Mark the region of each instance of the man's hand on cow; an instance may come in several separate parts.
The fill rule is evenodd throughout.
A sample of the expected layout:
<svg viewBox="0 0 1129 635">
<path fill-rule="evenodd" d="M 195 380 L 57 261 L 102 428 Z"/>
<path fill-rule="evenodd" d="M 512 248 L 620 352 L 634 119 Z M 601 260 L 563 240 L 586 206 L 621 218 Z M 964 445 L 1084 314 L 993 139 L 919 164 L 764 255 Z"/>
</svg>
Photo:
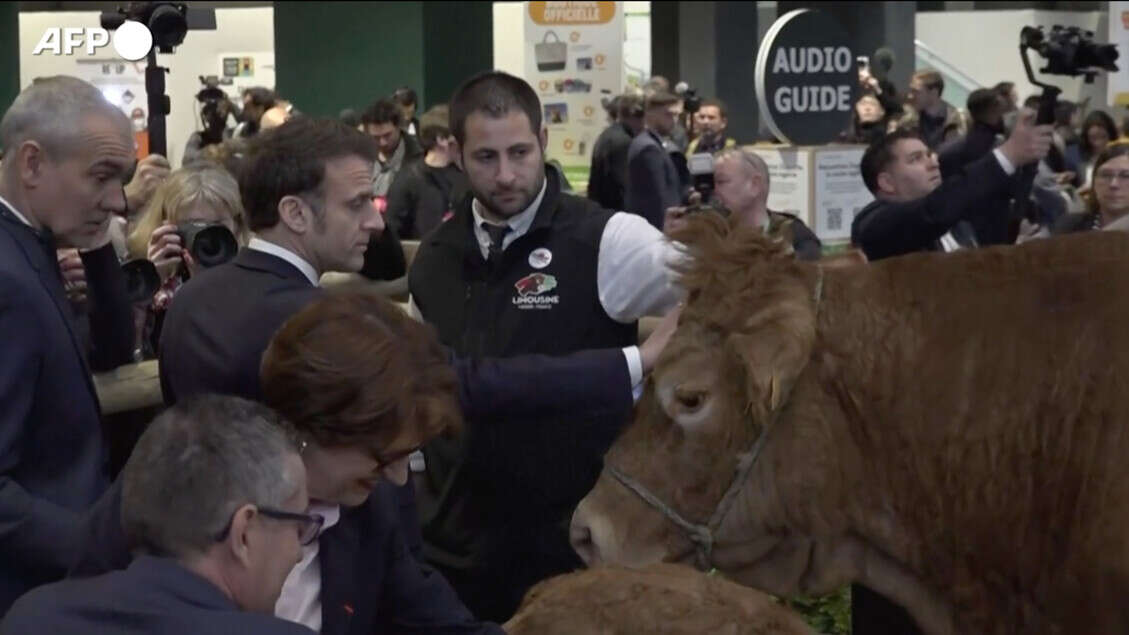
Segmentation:
<svg viewBox="0 0 1129 635">
<path fill-rule="evenodd" d="M 668 343 L 676 328 L 684 304 L 680 303 L 663 317 L 647 339 L 639 348 L 642 362 L 643 373 L 646 374 L 650 372 Z"/>
<path fill-rule="evenodd" d="M 1053 126 L 1049 124 L 1041 125 L 1035 125 L 1036 113 L 1033 109 L 1022 109 L 1019 114 L 1016 123 L 1009 138 L 1000 146 L 1000 150 L 1016 168 L 1042 160 L 1048 153 L 1053 141 Z"/>
<path fill-rule="evenodd" d="M 125 187 L 128 214 L 133 215 L 138 214 L 145 205 L 152 197 L 159 185 L 169 176 L 171 168 L 166 158 L 159 154 L 150 154 L 139 161 L 132 179 Z"/>
</svg>

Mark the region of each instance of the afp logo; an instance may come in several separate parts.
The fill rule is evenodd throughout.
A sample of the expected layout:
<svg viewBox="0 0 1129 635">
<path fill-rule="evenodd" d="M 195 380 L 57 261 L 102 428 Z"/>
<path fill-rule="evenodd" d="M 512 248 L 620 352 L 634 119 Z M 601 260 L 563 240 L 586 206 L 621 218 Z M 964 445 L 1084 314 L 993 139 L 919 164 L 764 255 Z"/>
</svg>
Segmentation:
<svg viewBox="0 0 1129 635">
<path fill-rule="evenodd" d="M 146 57 L 153 46 L 153 35 L 147 27 L 139 22 L 128 20 L 115 30 L 112 37 L 106 29 L 94 27 L 53 27 L 47 29 L 33 50 L 31 55 L 40 55 L 46 52 L 56 55 L 70 55 L 81 49 L 89 56 L 93 56 L 101 49 L 112 42 L 114 49 L 121 58 L 130 61 L 137 61 Z"/>
</svg>

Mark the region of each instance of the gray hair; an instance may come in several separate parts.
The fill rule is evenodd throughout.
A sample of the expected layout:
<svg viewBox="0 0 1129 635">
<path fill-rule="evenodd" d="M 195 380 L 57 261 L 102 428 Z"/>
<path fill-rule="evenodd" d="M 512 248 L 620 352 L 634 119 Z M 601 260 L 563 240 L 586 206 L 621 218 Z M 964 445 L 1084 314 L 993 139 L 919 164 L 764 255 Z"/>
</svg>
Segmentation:
<svg viewBox="0 0 1129 635">
<path fill-rule="evenodd" d="M 132 127 L 126 115 L 107 100 L 98 88 L 87 82 L 71 76 L 61 75 L 36 79 L 17 96 L 0 121 L 0 146 L 6 154 L 14 151 L 23 143 L 29 140 L 37 141 L 49 155 L 55 158 L 65 157 L 76 148 L 82 147 L 76 138 L 81 134 L 83 116 L 95 113 L 107 115 L 122 126 L 123 132 L 132 136 Z"/>
<path fill-rule="evenodd" d="M 768 166 L 763 159 L 757 154 L 738 146 L 735 146 L 718 151 L 714 157 L 715 163 L 730 158 L 739 158 L 745 161 L 756 173 L 760 175 L 764 183 L 764 194 L 766 197 L 770 187 L 770 179 Z"/>
<path fill-rule="evenodd" d="M 131 544 L 139 550 L 157 555 L 182 556 L 205 552 L 225 530 L 235 510 L 246 503 L 277 508 L 296 493 L 302 484 L 287 460 L 298 451 L 287 428 L 270 408 L 238 397 L 207 395 L 179 403 L 156 418 L 142 435 L 122 473 L 123 482 L 121 516 L 123 529 Z"/>
</svg>

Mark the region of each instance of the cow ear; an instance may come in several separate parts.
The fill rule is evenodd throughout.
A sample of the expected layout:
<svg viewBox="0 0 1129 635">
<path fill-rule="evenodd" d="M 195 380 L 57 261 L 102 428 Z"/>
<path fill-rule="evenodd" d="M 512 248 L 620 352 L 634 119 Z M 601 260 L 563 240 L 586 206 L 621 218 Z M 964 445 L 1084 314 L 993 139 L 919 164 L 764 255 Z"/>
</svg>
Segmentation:
<svg viewBox="0 0 1129 635">
<path fill-rule="evenodd" d="M 729 336 L 727 344 L 738 357 L 745 369 L 747 406 L 762 413 L 775 411 L 784 405 L 795 382 L 806 366 L 811 355 L 814 339 L 814 322 L 810 319 L 805 322 L 801 319 L 769 328 L 763 328 L 751 333 L 736 333 Z"/>
</svg>

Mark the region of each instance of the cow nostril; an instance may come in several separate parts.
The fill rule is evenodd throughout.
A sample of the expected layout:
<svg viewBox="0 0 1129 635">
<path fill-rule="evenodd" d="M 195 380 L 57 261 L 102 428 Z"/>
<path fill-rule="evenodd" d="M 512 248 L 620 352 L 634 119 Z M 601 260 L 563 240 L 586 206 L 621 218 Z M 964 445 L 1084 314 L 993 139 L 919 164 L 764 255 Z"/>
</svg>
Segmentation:
<svg viewBox="0 0 1129 635">
<path fill-rule="evenodd" d="M 573 548 L 586 565 L 591 565 L 596 558 L 596 547 L 592 539 L 592 534 L 590 529 L 586 526 L 573 524 L 570 530 L 570 543 Z"/>
</svg>

